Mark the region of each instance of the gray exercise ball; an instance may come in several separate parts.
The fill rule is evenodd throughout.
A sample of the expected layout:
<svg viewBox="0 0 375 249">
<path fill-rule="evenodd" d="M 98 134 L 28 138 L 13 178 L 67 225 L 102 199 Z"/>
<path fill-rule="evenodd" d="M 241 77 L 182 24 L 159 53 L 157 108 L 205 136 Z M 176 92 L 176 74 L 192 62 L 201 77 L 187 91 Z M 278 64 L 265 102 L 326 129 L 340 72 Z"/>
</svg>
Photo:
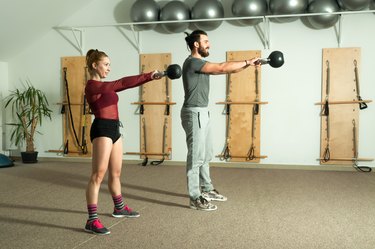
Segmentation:
<svg viewBox="0 0 375 249">
<path fill-rule="evenodd" d="M 237 17 L 246 17 L 263 16 L 267 14 L 268 10 L 268 5 L 266 0 L 235 0 L 232 5 L 232 14 Z M 248 19 L 238 20 L 239 23 L 243 25 L 255 25 L 261 22 L 264 19 L 260 19 L 256 18 L 258 19 Z"/>
<path fill-rule="evenodd" d="M 370 2 L 370 0 L 337 0 L 338 3 L 340 7 L 344 10 L 355 11 L 362 10 L 368 7 Z"/>
<path fill-rule="evenodd" d="M 224 10 L 223 6 L 221 2 L 217 0 L 198 0 L 194 5 L 192 8 L 191 13 L 191 18 L 194 19 L 204 19 L 223 18 L 224 16 Z M 213 30 L 217 28 L 221 25 L 222 21 L 211 21 L 207 22 L 202 21 L 194 23 L 196 27 L 202 30 L 209 31 Z"/>
<path fill-rule="evenodd" d="M 158 4 L 153 0 L 137 0 L 132 6 L 130 10 L 130 14 L 132 22 L 149 22 L 158 21 L 159 19 L 159 15 L 160 9 Z M 155 24 L 144 24 L 140 25 L 136 25 L 136 29 L 141 30 L 148 30 L 152 29 L 157 25 Z"/>
<path fill-rule="evenodd" d="M 308 14 L 309 13 L 329 13 L 336 12 L 340 11 L 340 8 L 336 1 L 337 0 L 313 0 L 309 5 L 307 9 Z M 339 16 L 336 14 L 324 14 L 326 15 L 307 16 L 307 18 L 311 26 L 316 29 L 322 29 L 331 27 L 335 25 L 339 19 Z"/>
<path fill-rule="evenodd" d="M 271 14 L 275 15 L 279 15 L 300 14 L 305 12 L 307 8 L 309 0 L 270 0 L 269 5 L 269 7 Z M 279 22 L 290 22 L 294 21 L 298 19 L 298 17 L 282 17 L 280 18 L 272 18 L 269 20 L 275 20 Z"/>
<path fill-rule="evenodd" d="M 189 20 L 190 18 L 190 10 L 188 6 L 183 2 L 179 1 L 172 1 L 170 2 L 169 2 L 161 9 L 160 14 L 160 21 L 185 20 Z M 189 22 L 181 22 L 177 23 L 165 23 L 160 25 L 167 31 L 171 33 L 175 33 L 182 32 L 188 28 L 189 24 Z"/>
</svg>

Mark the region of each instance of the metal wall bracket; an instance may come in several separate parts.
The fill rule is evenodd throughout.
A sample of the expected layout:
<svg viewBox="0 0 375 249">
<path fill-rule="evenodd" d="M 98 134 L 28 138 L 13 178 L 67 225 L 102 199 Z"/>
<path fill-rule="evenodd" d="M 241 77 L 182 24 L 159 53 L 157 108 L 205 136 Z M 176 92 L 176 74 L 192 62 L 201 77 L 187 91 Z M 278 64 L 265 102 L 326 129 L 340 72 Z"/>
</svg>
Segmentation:
<svg viewBox="0 0 375 249">
<path fill-rule="evenodd" d="M 67 41 L 82 55 L 86 54 L 85 53 L 84 44 L 84 33 L 85 29 L 84 28 L 66 27 L 55 27 L 54 29 Z M 72 42 L 72 38 L 67 35 L 64 31 L 70 31 L 74 39 Z"/>
<path fill-rule="evenodd" d="M 110 24 L 105 25 L 79 26 L 60 26 L 53 28 L 58 32 L 83 55 L 84 53 L 84 30 L 89 28 L 112 27 L 116 27 L 129 42 L 137 51 L 140 55 L 142 51 L 141 44 L 141 31 L 136 30 L 136 25 L 149 24 L 178 23 L 189 22 L 187 23 L 214 21 L 229 21 L 247 19 L 262 19 L 262 23 L 255 25 L 254 27 L 263 45 L 264 49 L 271 49 L 271 31 L 270 18 L 297 17 L 321 15 L 325 15 L 330 14 L 339 15 L 339 22 L 333 27 L 337 39 L 338 47 L 341 47 L 342 41 L 343 15 L 358 14 L 371 13 L 375 13 L 375 10 L 365 10 L 363 11 L 347 11 L 327 13 L 308 13 L 288 15 L 272 15 L 249 17 L 234 17 L 224 18 L 204 19 L 169 21 L 143 22 Z M 64 30 L 70 30 L 73 34 L 74 42 L 62 32 Z M 123 27 L 130 27 L 133 36 L 131 39 Z"/>
</svg>

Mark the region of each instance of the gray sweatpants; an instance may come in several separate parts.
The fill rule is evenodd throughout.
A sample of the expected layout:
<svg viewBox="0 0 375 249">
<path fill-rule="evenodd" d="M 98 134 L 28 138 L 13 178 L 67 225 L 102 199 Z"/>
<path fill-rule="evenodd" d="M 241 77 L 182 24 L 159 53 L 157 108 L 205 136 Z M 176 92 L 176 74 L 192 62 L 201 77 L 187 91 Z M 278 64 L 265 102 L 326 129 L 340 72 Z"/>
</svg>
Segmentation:
<svg viewBox="0 0 375 249">
<path fill-rule="evenodd" d="M 213 189 L 210 176 L 209 167 L 209 161 L 211 161 L 213 156 L 212 134 L 210 124 L 210 120 L 208 108 L 194 107 L 190 108 L 182 107 L 181 114 L 182 125 L 186 134 L 186 141 L 188 150 L 186 167 L 188 192 L 191 200 L 197 199 L 201 194 L 201 189 L 204 191 L 209 191 Z"/>
</svg>

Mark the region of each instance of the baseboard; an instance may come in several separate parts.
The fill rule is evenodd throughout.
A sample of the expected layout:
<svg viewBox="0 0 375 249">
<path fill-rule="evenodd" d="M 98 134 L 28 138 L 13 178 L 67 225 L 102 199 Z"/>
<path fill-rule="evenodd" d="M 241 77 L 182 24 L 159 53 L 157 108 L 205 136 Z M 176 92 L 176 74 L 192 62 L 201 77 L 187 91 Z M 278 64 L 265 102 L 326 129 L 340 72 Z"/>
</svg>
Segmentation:
<svg viewBox="0 0 375 249">
<path fill-rule="evenodd" d="M 353 166 L 349 165 L 304 165 L 282 164 L 263 164 L 232 162 L 211 162 L 210 165 L 211 167 L 234 168 L 264 169 L 273 169 L 296 170 L 308 170 L 331 171 L 357 171 Z M 58 158 L 54 157 L 39 157 L 38 160 L 41 161 L 55 161 L 78 162 L 91 162 L 91 158 L 83 157 L 60 157 Z M 183 161 L 173 161 L 167 160 L 162 163 L 162 165 L 175 166 L 185 166 L 187 162 Z M 123 160 L 124 164 L 140 164 L 144 161 L 140 159 L 139 160 L 135 159 L 136 160 Z"/>
</svg>

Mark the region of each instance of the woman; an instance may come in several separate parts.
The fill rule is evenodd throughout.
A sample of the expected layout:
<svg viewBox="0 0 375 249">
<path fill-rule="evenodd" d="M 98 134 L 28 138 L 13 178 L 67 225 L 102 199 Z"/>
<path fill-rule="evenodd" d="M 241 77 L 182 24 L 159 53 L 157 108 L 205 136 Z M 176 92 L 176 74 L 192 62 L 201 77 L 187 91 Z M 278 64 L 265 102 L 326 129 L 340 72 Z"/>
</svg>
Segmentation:
<svg viewBox="0 0 375 249">
<path fill-rule="evenodd" d="M 114 205 L 113 217 L 140 217 L 139 213 L 125 205 L 121 193 L 121 184 L 120 180 L 122 164 L 122 141 L 119 129 L 120 125 L 118 110 L 118 97 L 117 92 L 130 88 L 136 87 L 152 80 L 159 79 L 163 76 L 162 72 L 158 71 L 132 76 L 122 78 L 118 80 L 105 82 L 104 80 L 110 72 L 110 60 L 105 52 L 92 49 L 87 52 L 86 59 L 87 66 L 90 77 L 86 85 L 85 92 L 88 103 L 95 117 L 91 127 L 90 136 L 92 144 L 92 171 L 86 192 L 87 207 L 89 216 L 85 227 L 85 231 L 101 235 L 110 234 L 109 230 L 103 226 L 98 218 L 97 209 L 98 197 L 100 186 L 107 171 L 108 171 L 108 187 L 113 199 Z"/>
</svg>

